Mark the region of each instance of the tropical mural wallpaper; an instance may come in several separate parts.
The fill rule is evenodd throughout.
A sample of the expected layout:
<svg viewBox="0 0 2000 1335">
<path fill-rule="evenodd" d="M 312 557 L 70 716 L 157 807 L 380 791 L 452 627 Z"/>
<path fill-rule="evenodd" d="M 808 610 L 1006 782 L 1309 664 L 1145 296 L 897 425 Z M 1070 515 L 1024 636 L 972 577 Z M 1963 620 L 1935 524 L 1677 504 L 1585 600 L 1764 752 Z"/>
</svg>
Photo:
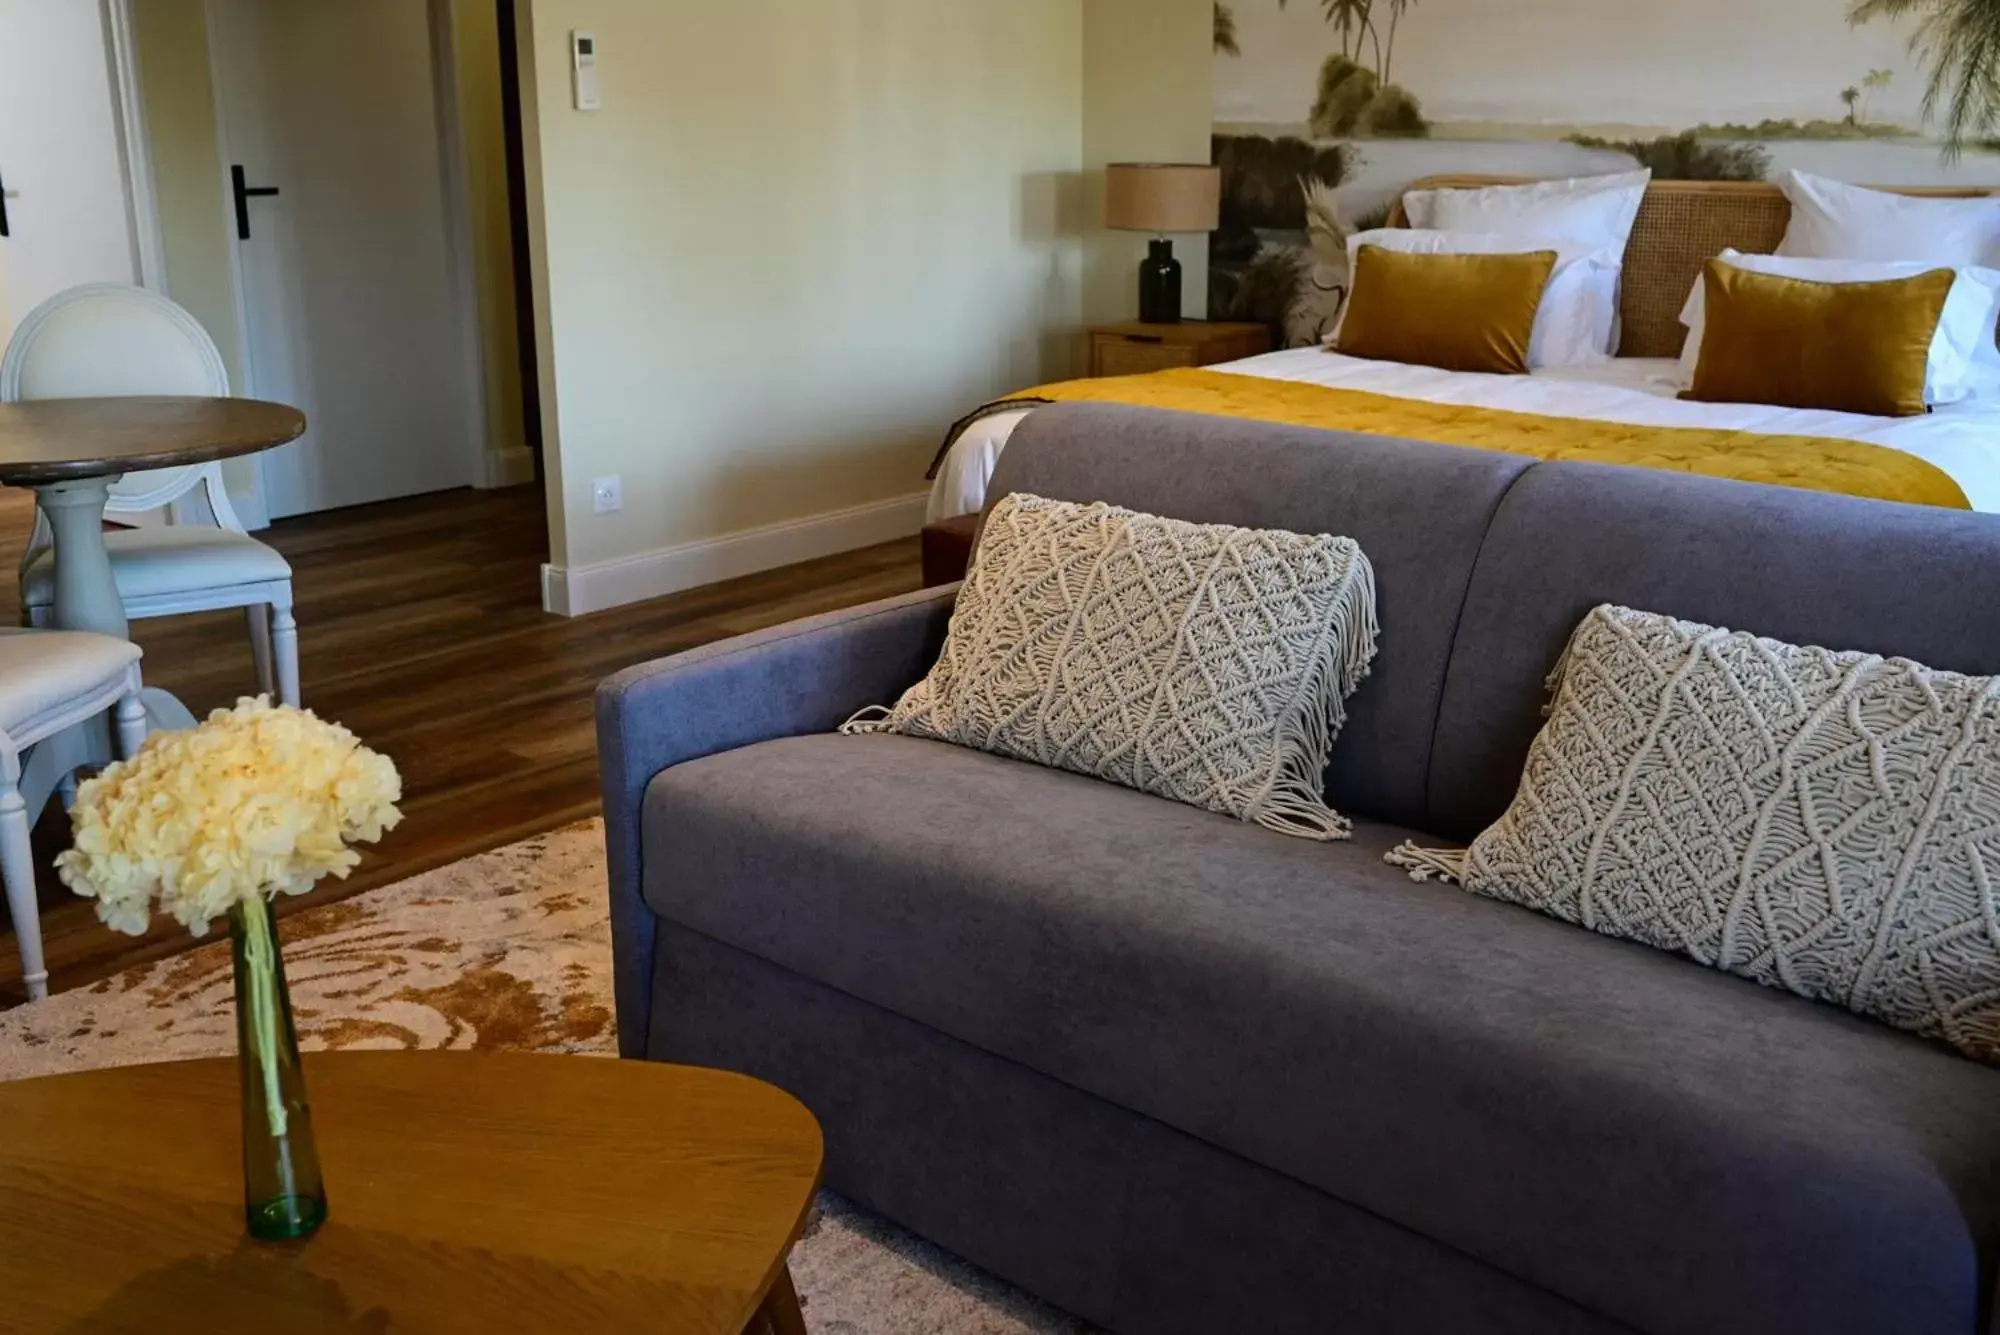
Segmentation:
<svg viewBox="0 0 2000 1335">
<path fill-rule="evenodd" d="M 1214 6 L 1216 161 L 1223 169 L 1223 223 L 1211 242 L 1211 318 L 1271 322 L 1296 344 L 1324 338 L 1346 293 L 1346 237 L 1383 222 L 1396 195 L 1414 179 L 1450 171 L 1561 177 L 1650 166 L 1660 178 L 1766 180 L 1796 168 L 1866 185 L 2000 184 L 2000 0 L 1478 0 L 1219 0 Z"/>
</svg>

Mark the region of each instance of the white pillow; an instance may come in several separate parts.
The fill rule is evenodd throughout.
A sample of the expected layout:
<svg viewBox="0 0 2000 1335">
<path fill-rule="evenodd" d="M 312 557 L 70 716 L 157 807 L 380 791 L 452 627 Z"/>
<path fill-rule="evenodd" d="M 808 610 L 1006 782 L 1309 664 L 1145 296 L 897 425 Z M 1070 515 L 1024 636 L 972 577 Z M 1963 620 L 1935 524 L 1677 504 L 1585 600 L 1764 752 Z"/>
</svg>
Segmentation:
<svg viewBox="0 0 2000 1335">
<path fill-rule="evenodd" d="M 1792 206 L 1791 220 L 1777 254 L 1788 257 L 1885 261 L 1920 261 L 1933 267 L 2000 266 L 2000 198 L 1948 199 L 1912 197 L 1858 187 L 1793 170 L 1781 185 Z"/>
<path fill-rule="evenodd" d="M 2000 345 L 1996 345 L 1996 323 L 2000 323 L 2000 270 L 1970 267 L 1960 269 L 1946 302 L 1931 349 L 1926 375 L 1925 403 L 1938 407 L 1972 398 L 2000 396 Z M 1922 262 L 1891 262 L 1804 258 L 1743 253 L 1726 249 L 1719 258 L 1726 264 L 1748 272 L 1826 283 L 1867 283 L 1907 278 L 1948 266 Z M 1689 333 L 1681 358 L 1682 376 L 1691 384 L 1705 333 L 1706 278 L 1698 278 L 1680 316 Z"/>
<path fill-rule="evenodd" d="M 1456 232 L 1482 232 L 1564 239 L 1593 248 L 1611 248 L 1621 263 L 1652 173 L 1645 169 L 1618 174 L 1547 181 L 1515 186 L 1411 191 L 1403 197 L 1406 218 L 1412 228 Z"/>
<path fill-rule="evenodd" d="M 1595 365 L 1607 362 L 1615 328 L 1620 270 L 1619 254 L 1607 248 L 1590 248 L 1571 241 L 1541 241 L 1491 233 L 1464 233 L 1406 228 L 1388 228 L 1353 234 L 1349 239 L 1349 274 L 1355 274 L 1361 246 L 1371 245 L 1402 253 L 1439 254 L 1512 254 L 1554 249 L 1558 259 L 1537 313 L 1528 355 L 1530 368 Z"/>
</svg>

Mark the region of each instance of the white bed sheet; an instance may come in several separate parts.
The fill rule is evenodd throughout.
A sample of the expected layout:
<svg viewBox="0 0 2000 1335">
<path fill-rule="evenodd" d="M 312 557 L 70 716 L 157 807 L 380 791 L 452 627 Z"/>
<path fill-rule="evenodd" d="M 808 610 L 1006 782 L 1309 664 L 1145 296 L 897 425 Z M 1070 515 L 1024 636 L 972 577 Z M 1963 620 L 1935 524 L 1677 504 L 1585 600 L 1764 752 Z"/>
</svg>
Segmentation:
<svg viewBox="0 0 2000 1335">
<path fill-rule="evenodd" d="M 1678 361 L 1667 359 L 1618 359 L 1602 366 L 1553 368 L 1522 377 L 1475 374 L 1352 358 L 1314 347 L 1288 350 L 1208 368 L 1278 380 L 1303 382 L 1426 401 L 1459 404 L 1558 417 L 1669 427 L 1709 428 L 1863 441 L 1922 457 L 1954 478 L 1975 510 L 2000 514 L 2000 405 L 1958 404 L 1918 417 L 1892 418 L 1758 405 L 1690 403 L 1676 397 L 1684 386 Z M 982 509 L 993 471 L 1010 435 L 1032 409 L 999 414 L 973 424 L 952 447 L 935 480 L 928 508 L 930 523 Z"/>
</svg>

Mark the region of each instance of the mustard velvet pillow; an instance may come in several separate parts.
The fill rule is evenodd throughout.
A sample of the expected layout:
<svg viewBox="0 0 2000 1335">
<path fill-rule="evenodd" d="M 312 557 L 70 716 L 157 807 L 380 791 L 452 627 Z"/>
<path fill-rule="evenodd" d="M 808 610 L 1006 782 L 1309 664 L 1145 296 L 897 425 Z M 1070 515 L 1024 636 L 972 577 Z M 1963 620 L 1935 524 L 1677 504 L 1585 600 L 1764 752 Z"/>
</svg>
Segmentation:
<svg viewBox="0 0 2000 1335">
<path fill-rule="evenodd" d="M 1957 275 L 1950 269 L 1940 269 L 1908 278 L 1873 282 L 1829 283 L 1755 273 L 1712 259 L 1703 276 L 1707 310 L 1703 341 L 1691 388 L 1682 397 L 1693 401 L 1751 403 L 1892 417 L 1924 414 L 1926 377 L 1933 340 Z"/>
<path fill-rule="evenodd" d="M 1362 246 L 1357 254 L 1348 309 L 1335 343 L 1335 351 L 1360 358 L 1433 366 L 1444 370 L 1519 375 L 1529 371 L 1528 354 L 1539 306 L 1559 258 L 1555 250 L 1510 254 L 1397 253 L 1377 246 Z"/>
</svg>

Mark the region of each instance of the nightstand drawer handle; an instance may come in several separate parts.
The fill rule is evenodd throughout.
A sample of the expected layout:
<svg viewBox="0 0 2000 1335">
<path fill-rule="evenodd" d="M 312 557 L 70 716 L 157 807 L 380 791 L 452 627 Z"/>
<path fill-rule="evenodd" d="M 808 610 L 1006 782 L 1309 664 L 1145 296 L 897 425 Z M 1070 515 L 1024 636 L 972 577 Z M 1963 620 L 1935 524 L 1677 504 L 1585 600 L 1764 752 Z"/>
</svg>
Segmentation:
<svg viewBox="0 0 2000 1335">
<path fill-rule="evenodd" d="M 1165 340 L 1161 336 L 1141 335 L 1126 335 L 1126 341 L 1131 343 L 1155 345 L 1163 344 Z"/>
</svg>

